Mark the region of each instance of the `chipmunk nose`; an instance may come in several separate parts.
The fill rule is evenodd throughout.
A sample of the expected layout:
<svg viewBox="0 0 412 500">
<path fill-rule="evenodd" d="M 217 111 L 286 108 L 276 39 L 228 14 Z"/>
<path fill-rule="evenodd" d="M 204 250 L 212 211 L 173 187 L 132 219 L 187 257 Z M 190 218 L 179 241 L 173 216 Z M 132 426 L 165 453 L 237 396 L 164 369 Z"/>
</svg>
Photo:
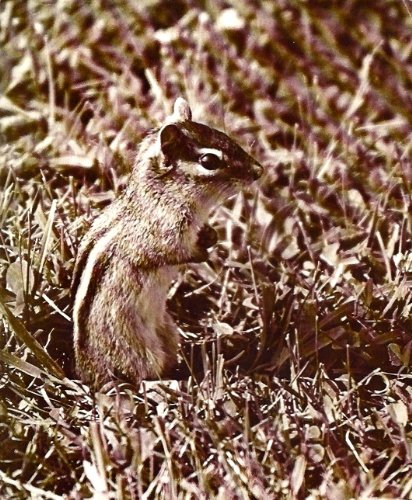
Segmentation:
<svg viewBox="0 0 412 500">
<path fill-rule="evenodd" d="M 252 175 L 254 180 L 256 180 L 260 178 L 263 172 L 263 168 L 259 163 L 255 161 L 256 162 L 252 164 Z"/>
</svg>

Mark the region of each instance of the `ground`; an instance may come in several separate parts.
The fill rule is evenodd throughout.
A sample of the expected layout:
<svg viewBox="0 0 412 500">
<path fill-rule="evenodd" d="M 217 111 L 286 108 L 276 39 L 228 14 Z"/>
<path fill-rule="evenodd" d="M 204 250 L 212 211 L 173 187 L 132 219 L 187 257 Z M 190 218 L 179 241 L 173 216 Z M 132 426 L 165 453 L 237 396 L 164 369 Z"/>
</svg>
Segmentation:
<svg viewBox="0 0 412 500">
<path fill-rule="evenodd" d="M 412 494 L 412 360 L 412 198 L 411 132 L 412 110 L 412 4 L 407 0 L 339 1 L 93 0 L 82 6 L 74 0 L 8 0 L 0 4 L 0 311 L 3 319 L 0 328 L 0 497 L 5 498 L 273 498 L 410 498 Z M 137 390 L 121 386 L 122 397 L 95 396 L 73 376 L 70 282 L 78 243 L 89 221 L 124 188 L 138 142 L 169 113 L 176 96 L 186 96 L 197 120 L 224 130 L 264 165 L 265 173 L 258 186 L 231 200 L 211 216 L 220 239 L 207 264 L 189 266 L 173 288 L 168 306 L 183 334 L 176 380 L 144 385 Z"/>
</svg>

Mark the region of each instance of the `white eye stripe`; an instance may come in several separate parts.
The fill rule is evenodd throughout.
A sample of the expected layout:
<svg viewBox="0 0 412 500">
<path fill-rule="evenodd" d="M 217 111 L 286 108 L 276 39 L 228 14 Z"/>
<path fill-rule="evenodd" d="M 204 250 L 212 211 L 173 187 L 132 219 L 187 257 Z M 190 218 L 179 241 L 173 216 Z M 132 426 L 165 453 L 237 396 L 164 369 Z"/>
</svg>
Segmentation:
<svg viewBox="0 0 412 500">
<path fill-rule="evenodd" d="M 197 151 L 199 155 L 210 154 L 212 154 L 216 156 L 221 160 L 223 160 L 223 153 L 221 150 L 212 148 L 199 148 Z"/>
</svg>

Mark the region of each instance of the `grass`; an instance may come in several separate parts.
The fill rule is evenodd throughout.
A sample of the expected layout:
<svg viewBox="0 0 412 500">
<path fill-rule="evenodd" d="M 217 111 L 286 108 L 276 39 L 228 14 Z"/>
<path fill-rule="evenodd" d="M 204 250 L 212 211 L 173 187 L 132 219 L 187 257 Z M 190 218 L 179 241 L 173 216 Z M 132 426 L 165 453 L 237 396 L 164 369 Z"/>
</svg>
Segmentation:
<svg viewBox="0 0 412 500">
<path fill-rule="evenodd" d="M 91 1 L 83 6 L 74 1 L 7 0 L 0 7 L 1 78 L 0 87 L 0 312 L 3 320 L 0 332 L 0 497 L 5 498 L 311 498 L 410 498 L 412 494 L 412 395 L 411 354 L 412 347 L 411 90 L 412 80 L 411 10 L 407 2 L 395 0 L 330 2 L 268 1 Z M 89 221 L 124 188 L 135 148 L 146 131 L 163 120 L 177 95 L 187 96 L 197 119 L 226 130 L 266 167 L 259 187 L 230 201 L 211 216 L 220 239 L 207 264 L 189 266 L 172 290 L 169 307 L 183 333 L 177 380 L 143 384 L 138 391 L 122 385 L 112 397 L 93 395 L 73 377 L 69 287 L 78 243 Z"/>
</svg>

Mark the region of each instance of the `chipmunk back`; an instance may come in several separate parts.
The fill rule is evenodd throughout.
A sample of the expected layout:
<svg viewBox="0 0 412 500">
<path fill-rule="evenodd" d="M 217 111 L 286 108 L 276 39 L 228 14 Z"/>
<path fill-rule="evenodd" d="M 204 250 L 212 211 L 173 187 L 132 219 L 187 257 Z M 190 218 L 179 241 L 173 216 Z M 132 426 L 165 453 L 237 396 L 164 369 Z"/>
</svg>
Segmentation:
<svg viewBox="0 0 412 500">
<path fill-rule="evenodd" d="M 192 120 L 190 109 L 186 101 L 180 98 L 175 103 L 174 112 L 161 128 L 150 132 L 141 143 L 127 187 L 120 197 L 102 211 L 82 240 L 76 261 L 72 287 L 74 298 L 73 318 L 76 367 L 79 376 L 96 389 L 116 377 L 137 384 L 144 378 L 158 378 L 163 376 L 175 365 L 178 340 L 177 328 L 166 309 L 166 298 L 170 285 L 182 264 L 206 261 L 209 248 L 217 242 L 216 233 L 206 222 L 210 210 L 220 202 L 257 179 L 262 174 L 262 167 L 239 146 L 224 133 Z"/>
</svg>

